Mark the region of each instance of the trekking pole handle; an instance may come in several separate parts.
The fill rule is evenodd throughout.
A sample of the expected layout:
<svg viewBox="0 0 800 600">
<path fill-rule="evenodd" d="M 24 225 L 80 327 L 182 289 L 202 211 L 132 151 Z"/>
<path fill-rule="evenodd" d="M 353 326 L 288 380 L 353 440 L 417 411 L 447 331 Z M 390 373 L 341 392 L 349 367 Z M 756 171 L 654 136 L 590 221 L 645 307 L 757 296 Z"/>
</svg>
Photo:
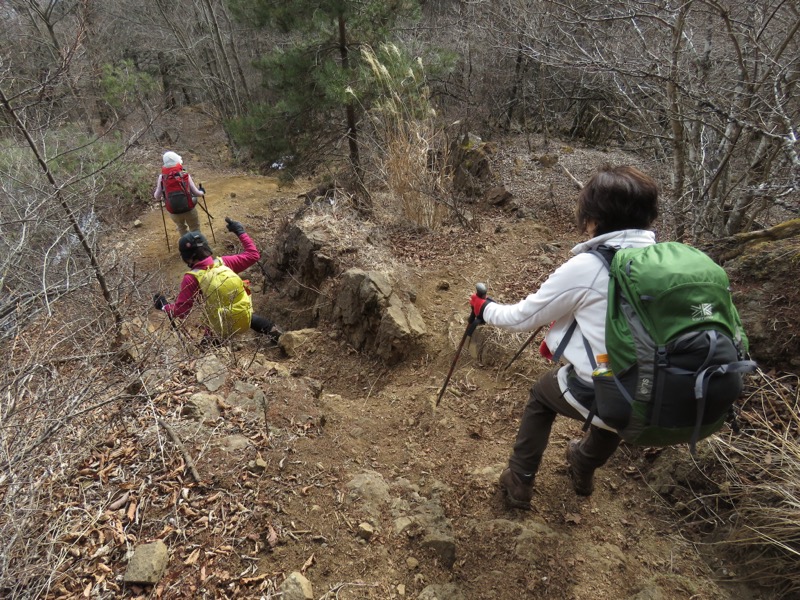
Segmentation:
<svg viewBox="0 0 800 600">
<path fill-rule="evenodd" d="M 450 367 L 449 371 L 437 396 L 435 403 L 437 408 L 444 394 L 457 363 L 463 348 L 466 340 L 470 338 L 474 332 L 479 322 L 477 317 L 469 321 L 458 346 Z M 479 297 L 485 298 L 488 291 L 487 287 L 483 282 L 476 284 L 476 292 Z M 474 316 L 472 312 L 469 315 Z"/>
<path fill-rule="evenodd" d="M 469 326 L 466 334 L 469 338 L 480 323 L 476 315 L 471 311 L 469 321 Z M 485 283 L 480 282 L 476 284 L 476 295 L 480 298 L 486 298 L 488 289 Z"/>
</svg>

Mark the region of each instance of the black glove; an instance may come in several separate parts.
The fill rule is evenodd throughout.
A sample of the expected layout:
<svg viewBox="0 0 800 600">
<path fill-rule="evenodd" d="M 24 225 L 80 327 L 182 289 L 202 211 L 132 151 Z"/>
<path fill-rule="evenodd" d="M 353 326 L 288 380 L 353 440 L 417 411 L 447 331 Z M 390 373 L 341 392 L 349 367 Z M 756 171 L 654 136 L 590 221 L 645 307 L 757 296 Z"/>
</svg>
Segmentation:
<svg viewBox="0 0 800 600">
<path fill-rule="evenodd" d="M 155 294 L 153 298 L 154 306 L 157 310 L 164 310 L 162 308 L 168 304 L 167 298 L 162 294 Z"/>
<path fill-rule="evenodd" d="M 205 195 L 205 190 L 201 182 L 199 185 L 198 183 L 198 189 L 203 193 L 201 194 Z"/>
<path fill-rule="evenodd" d="M 243 226 L 240 222 L 232 220 L 228 217 L 225 217 L 225 221 L 227 222 L 227 229 L 238 236 L 246 232 Z"/>
</svg>

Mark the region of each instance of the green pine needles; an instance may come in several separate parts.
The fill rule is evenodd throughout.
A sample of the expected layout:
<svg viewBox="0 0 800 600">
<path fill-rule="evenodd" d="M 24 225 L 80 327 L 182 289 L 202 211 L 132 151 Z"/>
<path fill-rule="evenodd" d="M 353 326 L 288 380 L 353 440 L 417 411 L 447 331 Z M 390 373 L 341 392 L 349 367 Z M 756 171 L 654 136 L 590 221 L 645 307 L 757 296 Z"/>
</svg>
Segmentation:
<svg viewBox="0 0 800 600">
<path fill-rule="evenodd" d="M 419 3 L 414 0 L 378 1 L 340 0 L 336 1 L 298 0 L 291 2 L 272 2 L 268 0 L 235 0 L 234 9 L 238 17 L 269 30 L 279 40 L 274 49 L 256 63 L 263 76 L 263 84 L 266 89 L 266 101 L 251 107 L 247 115 L 229 124 L 232 135 L 237 142 L 250 148 L 256 158 L 265 161 L 284 160 L 288 167 L 312 165 L 332 156 L 345 154 L 357 175 L 363 176 L 360 134 L 361 120 L 378 94 L 370 69 L 364 62 L 362 48 L 376 47 L 391 38 L 397 23 L 415 21 L 419 16 Z"/>
</svg>

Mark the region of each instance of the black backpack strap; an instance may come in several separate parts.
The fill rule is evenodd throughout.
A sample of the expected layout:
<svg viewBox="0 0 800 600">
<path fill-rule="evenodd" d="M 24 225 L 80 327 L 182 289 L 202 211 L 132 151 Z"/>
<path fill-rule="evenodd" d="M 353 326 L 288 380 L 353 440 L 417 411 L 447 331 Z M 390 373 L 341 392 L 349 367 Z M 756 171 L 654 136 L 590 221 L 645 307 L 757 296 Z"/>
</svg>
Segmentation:
<svg viewBox="0 0 800 600">
<path fill-rule="evenodd" d="M 606 245 L 602 245 L 587 252 L 600 258 L 607 270 L 610 270 L 610 266 L 617 249 Z M 577 320 L 574 320 L 568 329 L 564 337 L 553 354 L 552 361 L 558 362 L 563 354 L 577 326 Z M 596 368 L 595 357 L 585 337 L 583 341 L 587 351 L 592 368 Z"/>
<path fill-rule="evenodd" d="M 723 375 L 729 373 L 749 373 L 754 372 L 757 368 L 757 362 L 750 360 L 743 360 L 721 365 L 713 365 L 698 373 L 695 383 L 695 398 L 698 400 L 706 395 L 710 378 L 716 375 Z"/>
<path fill-rule="evenodd" d="M 599 257 L 602 261 L 608 270 L 610 270 L 611 263 L 618 249 L 607 245 L 603 244 L 592 250 L 587 252 Z"/>
<path fill-rule="evenodd" d="M 564 337 L 556 349 L 553 353 L 552 358 L 553 362 L 558 362 L 563 354 L 574 332 L 577 327 L 577 320 L 573 320 Z"/>
<path fill-rule="evenodd" d="M 607 270 L 610 270 L 610 266 L 617 249 L 606 245 L 602 245 L 587 252 L 596 256 L 601 260 Z M 577 319 L 570 326 L 564 337 L 553 355 L 553 361 L 559 360 L 574 332 L 577 326 Z M 597 414 L 597 401 L 595 395 L 583 426 L 583 431 L 587 431 L 591 425 L 594 418 Z M 596 368 L 596 360 L 592 349 L 586 337 L 582 336 L 585 349 L 592 369 Z M 627 398 L 628 395 L 615 376 L 615 381 Z"/>
<path fill-rule="evenodd" d="M 192 197 L 190 189 L 188 185 L 188 178 L 185 180 L 183 176 L 183 172 L 181 172 L 179 178 L 181 188 L 184 193 L 188 199 L 188 204 L 191 206 L 193 197 Z"/>
<path fill-rule="evenodd" d="M 595 416 L 597 416 L 597 400 L 595 395 L 586 418 L 583 425 L 582 430 L 584 432 L 588 431 L 590 427 Z"/>
</svg>

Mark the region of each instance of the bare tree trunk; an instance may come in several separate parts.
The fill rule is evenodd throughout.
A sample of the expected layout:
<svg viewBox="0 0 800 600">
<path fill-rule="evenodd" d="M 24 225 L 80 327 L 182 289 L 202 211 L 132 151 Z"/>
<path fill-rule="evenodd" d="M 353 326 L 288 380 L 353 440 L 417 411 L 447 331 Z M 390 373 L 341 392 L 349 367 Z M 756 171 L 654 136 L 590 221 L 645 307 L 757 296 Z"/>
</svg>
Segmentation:
<svg viewBox="0 0 800 600">
<path fill-rule="evenodd" d="M 519 102 L 519 88 L 521 87 L 522 69 L 524 62 L 525 55 L 524 55 L 522 43 L 520 42 L 517 48 L 517 52 L 515 61 L 514 76 L 513 83 L 510 95 L 508 109 L 506 116 L 506 129 L 510 128 L 514 110 Z"/>
<path fill-rule="evenodd" d="M 233 28 L 231 20 L 226 7 L 225 3 L 222 3 L 221 10 L 230 33 L 229 41 L 231 48 L 231 53 L 235 62 L 237 73 L 240 79 L 240 83 L 245 93 L 245 97 L 248 103 L 252 101 L 252 95 L 239 57 L 239 53 L 236 48 L 233 36 Z"/>
<path fill-rule="evenodd" d="M 354 101 L 350 100 L 346 105 L 347 141 L 348 139 L 349 155 L 350 159 L 356 178 L 358 182 L 363 182 L 363 170 L 360 160 L 358 140 L 357 121 Z M 345 72 L 349 72 L 350 68 L 349 61 L 349 49 L 347 44 L 346 31 L 346 26 L 344 15 L 340 14 L 338 19 L 339 39 L 339 48 L 342 68 Z"/>
<path fill-rule="evenodd" d="M 679 92 L 677 86 L 679 62 L 686 12 L 686 4 L 680 11 L 672 30 L 672 58 L 670 66 L 671 75 L 666 87 L 667 98 L 670 106 L 670 125 L 672 133 L 673 164 L 672 181 L 673 206 L 675 211 L 675 235 L 677 240 L 683 240 L 685 235 L 684 192 L 685 185 L 686 145 L 684 133 L 684 120 L 679 99 Z"/>
<path fill-rule="evenodd" d="M 162 82 L 163 104 L 163 109 L 168 110 L 175 108 L 176 106 L 174 87 L 170 81 L 169 74 L 169 66 L 165 55 L 161 50 L 157 54 L 159 73 Z"/>
<path fill-rule="evenodd" d="M 231 62 L 221 36 L 219 24 L 211 0 L 204 0 L 204 4 L 207 12 L 207 18 L 212 34 L 217 52 L 221 55 L 219 62 L 224 65 L 228 77 L 227 86 L 229 87 L 232 98 L 235 103 L 235 109 L 234 114 L 241 114 L 242 110 L 242 103 Z"/>
</svg>

